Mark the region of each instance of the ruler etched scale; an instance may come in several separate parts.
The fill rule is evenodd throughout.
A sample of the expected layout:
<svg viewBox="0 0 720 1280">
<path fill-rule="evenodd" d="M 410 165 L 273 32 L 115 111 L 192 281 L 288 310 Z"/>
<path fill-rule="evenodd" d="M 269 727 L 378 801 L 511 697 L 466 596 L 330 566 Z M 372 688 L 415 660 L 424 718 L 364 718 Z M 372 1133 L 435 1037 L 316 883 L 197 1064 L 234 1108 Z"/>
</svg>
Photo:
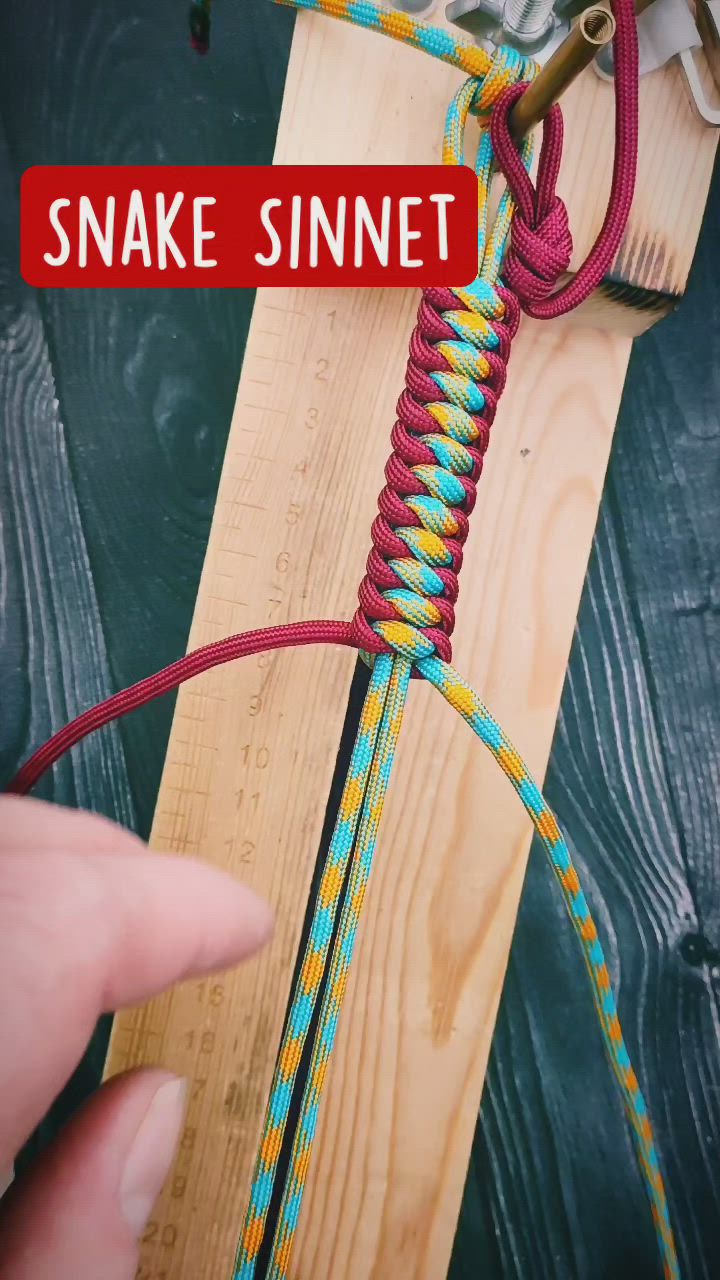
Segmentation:
<svg viewBox="0 0 720 1280">
<path fill-rule="evenodd" d="M 347 650 L 303 650 L 295 653 L 263 655 L 205 675 L 180 691 L 151 840 L 153 847 L 203 856 L 231 869 L 272 901 L 279 920 L 274 944 L 263 956 L 229 977 L 181 988 L 142 1009 L 118 1016 L 111 1046 L 110 1071 L 139 1062 L 165 1062 L 191 1080 L 189 1116 L 174 1176 L 146 1235 L 141 1276 L 158 1280 L 171 1263 L 168 1276 L 229 1275 L 258 1131 L 282 1020 L 355 660 Z M 239 629 L 323 614 L 351 617 L 367 550 L 366 539 L 382 479 L 387 439 L 416 298 L 405 292 L 258 294 L 205 568 L 189 645 L 197 646 Z M 362 371 L 352 372 L 352 349 L 360 334 L 368 360 L 388 361 L 388 375 L 363 392 L 362 413 L 349 419 L 348 399 L 361 400 Z M 211 1237 L 195 1226 L 209 1215 L 214 1225 Z"/>
<path fill-rule="evenodd" d="M 418 681 L 412 692 L 320 1128 L 291 1272 L 308 1280 L 436 1280 L 447 1267 L 527 851 L 529 825 L 510 787 L 500 786 L 466 727 Z M 230 1277 L 355 661 L 348 651 L 308 649 L 256 657 L 213 670 L 180 690 L 152 834 L 153 847 L 201 856 L 232 870 L 270 899 L 278 916 L 273 945 L 238 971 L 178 989 L 116 1018 L 107 1070 L 160 1062 L 191 1080 L 188 1118 L 175 1168 L 143 1240 L 139 1280 L 222 1280 Z M 194 647 L 242 629 L 313 617 L 351 617 L 363 569 L 418 297 L 404 291 L 260 291 L 256 302 L 189 645 Z M 649 312 L 603 304 L 605 330 L 525 323 L 514 346 L 509 381 L 495 425 L 463 572 L 455 644 L 456 664 L 488 701 L 539 776 L 547 759 L 630 346 L 626 333 L 646 327 Z M 445 107 L 461 75 L 410 50 L 314 16 L 297 21 L 275 161 L 429 163 L 438 157 Z M 619 276 L 632 298 L 661 299 L 682 293 L 709 180 L 715 141 L 690 117 L 673 71 L 648 84 L 645 95 L 682 155 L 644 170 Z M 611 91 L 589 77 L 569 96 L 570 152 L 564 187 L 582 254 L 599 218 L 605 191 L 594 187 L 596 149 L 610 157 Z M 679 165 L 688 167 L 683 236 L 674 243 Z M 422 745 L 429 741 L 453 767 L 439 771 Z M 599 114 L 603 122 L 590 157 L 587 139 Z M 515 552 L 517 533 L 535 553 Z M 663 238 L 662 270 L 652 246 Z"/>
</svg>

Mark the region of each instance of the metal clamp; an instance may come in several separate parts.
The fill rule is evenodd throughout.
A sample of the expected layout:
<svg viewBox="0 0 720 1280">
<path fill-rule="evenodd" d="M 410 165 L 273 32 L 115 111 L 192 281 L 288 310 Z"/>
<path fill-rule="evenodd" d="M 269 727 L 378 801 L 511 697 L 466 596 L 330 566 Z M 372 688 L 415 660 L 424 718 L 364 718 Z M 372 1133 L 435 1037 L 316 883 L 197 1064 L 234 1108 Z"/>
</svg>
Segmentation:
<svg viewBox="0 0 720 1280">
<path fill-rule="evenodd" d="M 701 121 L 711 127 L 720 128 L 720 108 L 708 100 L 703 76 L 694 51 L 702 47 L 716 88 L 720 91 L 720 0 L 696 0 L 694 20 L 685 0 L 637 0 L 641 76 L 647 74 L 676 57 L 682 70 L 691 105 Z M 545 64 L 562 47 L 572 22 L 584 8 L 584 0 L 451 0 L 446 9 L 447 18 L 468 32 L 480 43 L 507 44 Z M 612 48 L 608 43 L 597 55 L 594 66 L 602 77 L 611 78 L 613 74 Z"/>
<path fill-rule="evenodd" d="M 587 0 L 453 0 L 446 8 L 446 18 L 469 33 L 475 40 L 495 45 L 508 44 L 522 53 L 531 55 L 542 62 L 553 52 L 569 29 L 570 22 L 585 9 Z"/>
<path fill-rule="evenodd" d="M 697 0 L 695 19 L 702 45 L 715 86 L 720 91 L 720 0 Z M 700 119 L 706 124 L 715 128 L 720 128 L 720 107 L 713 107 L 707 99 L 693 49 L 689 48 L 679 53 L 679 59 L 692 105 Z"/>
<path fill-rule="evenodd" d="M 651 6 L 639 11 L 638 26 L 641 77 L 665 65 L 674 58 L 679 62 L 691 106 L 700 120 L 709 127 L 720 128 L 720 106 L 714 106 L 708 99 L 706 91 L 707 77 L 702 76 L 701 65 L 696 58 L 696 51 L 703 51 L 715 86 L 720 90 L 720 0 L 697 0 L 694 17 L 684 0 L 654 0 Z M 602 78 L 611 78 L 613 73 L 612 48 L 606 48 L 596 58 L 596 69 Z"/>
</svg>

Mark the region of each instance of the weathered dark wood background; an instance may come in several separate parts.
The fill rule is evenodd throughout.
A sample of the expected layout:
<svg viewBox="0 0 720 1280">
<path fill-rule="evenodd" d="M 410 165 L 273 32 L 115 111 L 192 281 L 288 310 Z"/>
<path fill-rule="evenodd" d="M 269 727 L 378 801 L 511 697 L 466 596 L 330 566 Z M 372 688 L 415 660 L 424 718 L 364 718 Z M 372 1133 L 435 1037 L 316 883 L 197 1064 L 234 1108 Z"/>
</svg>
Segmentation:
<svg viewBox="0 0 720 1280">
<path fill-rule="evenodd" d="M 271 158 L 293 18 L 262 0 L 218 4 L 213 55 L 202 61 L 188 50 L 181 0 L 11 0 L 0 12 L 0 775 L 6 778 L 28 750 L 79 709 L 176 657 L 185 646 L 252 302 L 242 291 L 34 292 L 18 280 L 17 185 L 21 171 L 34 163 L 265 163 Z M 720 1274 L 720 825 L 717 796 L 720 755 L 720 530 L 720 185 L 714 185 L 690 291 L 680 311 L 636 344 L 548 776 L 548 795 L 565 824 L 608 945 L 626 1031 L 650 1100 L 670 1187 L 686 1280 L 712 1280 Z M 452 1279 L 649 1280 L 659 1274 L 648 1211 L 571 932 L 539 851 L 532 853 L 451 1269 Z M 169 697 L 77 750 L 42 790 L 59 801 L 96 808 L 147 833 L 173 707 Z M 102 1036 L 32 1149 L 96 1077 L 103 1052 Z"/>
</svg>

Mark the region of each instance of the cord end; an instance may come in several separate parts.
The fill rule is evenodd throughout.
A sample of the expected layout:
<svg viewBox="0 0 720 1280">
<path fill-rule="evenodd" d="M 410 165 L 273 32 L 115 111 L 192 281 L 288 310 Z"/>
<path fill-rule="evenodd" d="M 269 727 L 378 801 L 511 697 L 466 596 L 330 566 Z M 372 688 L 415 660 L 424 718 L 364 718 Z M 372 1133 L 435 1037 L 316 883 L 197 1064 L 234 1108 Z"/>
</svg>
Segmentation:
<svg viewBox="0 0 720 1280">
<path fill-rule="evenodd" d="M 210 45 L 210 16 L 211 0 L 192 0 L 189 14 L 190 34 L 191 47 L 199 54 L 204 55 L 208 53 Z"/>
</svg>

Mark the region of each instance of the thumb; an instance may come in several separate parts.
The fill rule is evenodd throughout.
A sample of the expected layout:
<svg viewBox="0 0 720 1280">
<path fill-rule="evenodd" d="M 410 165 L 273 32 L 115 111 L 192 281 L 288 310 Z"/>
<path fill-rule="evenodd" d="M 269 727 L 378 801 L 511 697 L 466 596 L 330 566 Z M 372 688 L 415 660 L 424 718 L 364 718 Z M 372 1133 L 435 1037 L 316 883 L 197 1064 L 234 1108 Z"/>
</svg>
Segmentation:
<svg viewBox="0 0 720 1280">
<path fill-rule="evenodd" d="M 138 1263 L 138 1242 L 172 1163 L 184 1118 L 185 1082 L 159 1070 L 144 1070 L 117 1077 L 98 1091 L 31 1170 L 3 1198 L 0 1215 L 0 1280 L 122 1280 L 133 1280 Z"/>
</svg>

